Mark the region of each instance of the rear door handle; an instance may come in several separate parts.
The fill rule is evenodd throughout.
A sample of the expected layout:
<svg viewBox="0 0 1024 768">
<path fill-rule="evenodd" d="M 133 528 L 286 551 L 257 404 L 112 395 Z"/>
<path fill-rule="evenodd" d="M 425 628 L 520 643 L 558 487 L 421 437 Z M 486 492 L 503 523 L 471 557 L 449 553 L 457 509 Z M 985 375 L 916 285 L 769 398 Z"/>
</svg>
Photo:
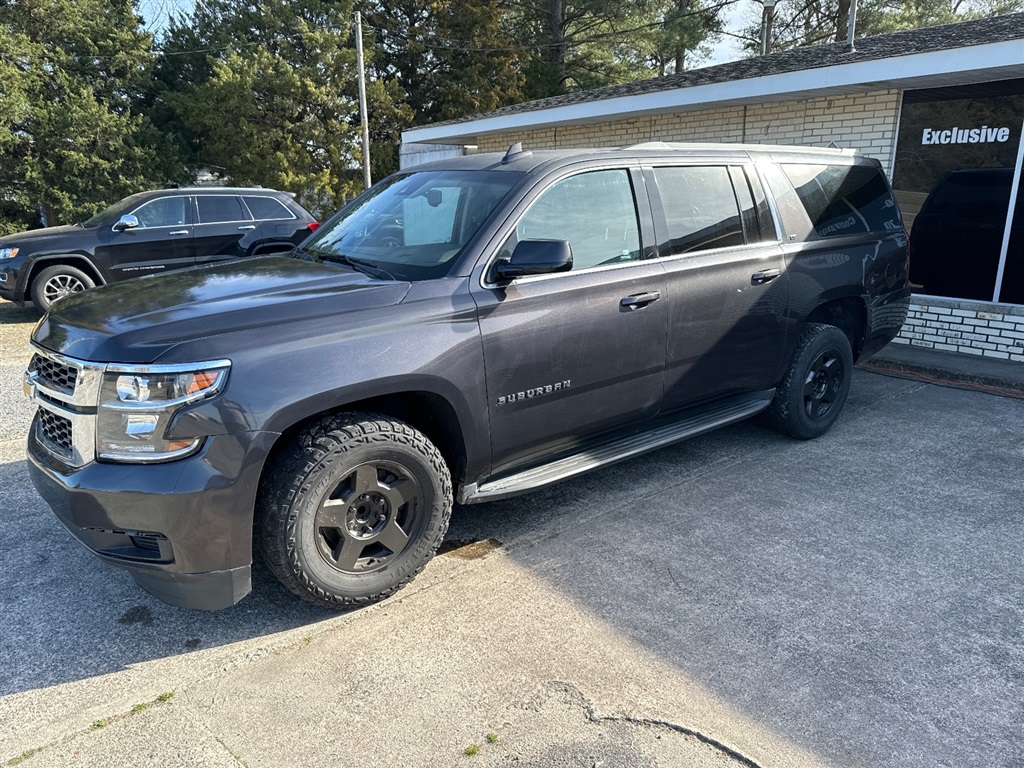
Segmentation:
<svg viewBox="0 0 1024 768">
<path fill-rule="evenodd" d="M 652 291 L 625 297 L 620 300 L 620 306 L 633 310 L 642 308 L 660 299 L 661 295 L 659 291 Z"/>
<path fill-rule="evenodd" d="M 256 229 L 256 225 L 243 225 L 245 226 L 240 226 L 236 229 L 241 230 L 252 230 Z"/>
<path fill-rule="evenodd" d="M 188 235 L 190 231 L 186 230 L 177 230 L 169 232 L 169 236 L 173 236 Z"/>
<path fill-rule="evenodd" d="M 755 285 L 768 283 L 781 275 L 781 269 L 768 269 L 754 273 L 751 277 L 751 283 Z"/>
</svg>

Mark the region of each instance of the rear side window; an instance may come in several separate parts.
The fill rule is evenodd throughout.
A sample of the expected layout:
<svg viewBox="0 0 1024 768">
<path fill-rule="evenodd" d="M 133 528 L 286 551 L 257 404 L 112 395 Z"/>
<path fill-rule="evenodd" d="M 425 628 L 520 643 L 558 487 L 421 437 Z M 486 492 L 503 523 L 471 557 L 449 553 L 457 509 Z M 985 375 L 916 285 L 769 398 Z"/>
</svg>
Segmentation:
<svg viewBox="0 0 1024 768">
<path fill-rule="evenodd" d="M 718 166 L 666 167 L 655 168 L 654 172 L 668 228 L 669 243 L 668 256 L 718 248 L 744 245 L 744 227 L 728 166 Z M 748 216 L 754 217 L 753 202 L 745 202 Z"/>
<path fill-rule="evenodd" d="M 899 229 L 901 225 L 897 209 L 890 190 L 879 170 L 869 166 L 841 166 L 798 164 L 782 164 L 782 169 L 793 185 L 819 237 L 825 238 L 876 231 Z"/>
<path fill-rule="evenodd" d="M 201 195 L 196 198 L 198 206 L 200 224 L 243 221 L 249 220 L 248 213 L 244 212 L 239 198 L 231 195 Z"/>
<path fill-rule="evenodd" d="M 257 197 L 243 196 L 243 200 L 251 213 L 254 219 L 261 220 L 286 220 L 296 218 L 281 201 L 268 197 Z"/>
<path fill-rule="evenodd" d="M 581 173 L 559 181 L 543 192 L 519 222 L 513 237 L 516 241 L 529 240 L 565 240 L 569 242 L 573 257 L 573 270 L 640 259 L 640 242 L 638 221 L 631 183 L 627 171 L 616 169 Z M 507 242 L 505 248 L 512 251 L 513 242 Z"/>
</svg>

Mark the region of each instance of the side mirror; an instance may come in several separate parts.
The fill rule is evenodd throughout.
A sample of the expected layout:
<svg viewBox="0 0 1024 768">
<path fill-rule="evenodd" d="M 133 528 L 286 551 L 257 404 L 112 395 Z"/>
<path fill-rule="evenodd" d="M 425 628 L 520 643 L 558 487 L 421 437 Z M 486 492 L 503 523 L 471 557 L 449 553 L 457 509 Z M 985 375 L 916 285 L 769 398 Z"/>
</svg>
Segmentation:
<svg viewBox="0 0 1024 768">
<path fill-rule="evenodd" d="M 132 215 L 122 215 L 113 228 L 117 231 L 123 231 L 135 228 L 139 226 L 139 222 L 136 216 Z"/>
<path fill-rule="evenodd" d="M 507 282 L 517 277 L 563 272 L 571 270 L 573 261 L 570 244 L 563 240 L 523 240 L 518 243 L 510 257 L 501 259 L 495 265 L 492 271 L 495 283 Z"/>
</svg>

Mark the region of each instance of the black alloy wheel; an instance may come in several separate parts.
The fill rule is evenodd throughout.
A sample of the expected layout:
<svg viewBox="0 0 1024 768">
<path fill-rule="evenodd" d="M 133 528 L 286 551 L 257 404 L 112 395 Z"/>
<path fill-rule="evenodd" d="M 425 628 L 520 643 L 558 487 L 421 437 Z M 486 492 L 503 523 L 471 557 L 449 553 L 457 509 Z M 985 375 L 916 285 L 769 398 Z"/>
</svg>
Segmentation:
<svg viewBox="0 0 1024 768">
<path fill-rule="evenodd" d="M 811 419 L 820 419 L 826 416 L 835 405 L 843 384 L 845 371 L 842 359 L 836 351 L 828 350 L 821 353 L 811 365 L 806 377 L 803 391 L 805 411 Z"/>
<path fill-rule="evenodd" d="M 806 324 L 797 343 L 790 366 L 776 388 L 774 399 L 765 413 L 765 421 L 773 429 L 796 439 L 813 439 L 826 433 L 839 416 L 847 397 L 852 379 L 853 363 L 851 344 L 845 333 L 837 327 L 824 324 Z"/>
<path fill-rule="evenodd" d="M 382 568 L 396 556 L 401 554 L 421 526 L 425 500 L 423 492 L 413 473 L 398 463 L 378 461 L 357 465 L 321 503 L 314 520 L 317 548 L 327 564 L 345 573 L 364 573 Z"/>
</svg>

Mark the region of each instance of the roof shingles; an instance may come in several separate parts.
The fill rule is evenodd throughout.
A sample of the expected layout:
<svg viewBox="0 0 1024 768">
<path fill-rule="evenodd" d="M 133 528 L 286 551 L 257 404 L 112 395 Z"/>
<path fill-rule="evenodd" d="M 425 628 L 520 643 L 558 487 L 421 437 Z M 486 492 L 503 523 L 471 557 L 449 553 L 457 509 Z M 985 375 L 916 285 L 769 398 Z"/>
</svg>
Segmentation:
<svg viewBox="0 0 1024 768">
<path fill-rule="evenodd" d="M 752 78 L 943 50 L 1010 41 L 1021 39 L 1024 46 L 1024 13 L 1019 13 L 943 26 L 917 29 L 856 39 L 856 51 L 849 52 L 845 43 L 833 43 L 784 51 L 687 71 L 677 74 L 565 94 L 508 106 L 454 120 L 431 124 L 435 126 L 453 125 L 493 117 L 523 113 L 626 96 L 633 96 L 688 87 L 721 83 Z"/>
</svg>

